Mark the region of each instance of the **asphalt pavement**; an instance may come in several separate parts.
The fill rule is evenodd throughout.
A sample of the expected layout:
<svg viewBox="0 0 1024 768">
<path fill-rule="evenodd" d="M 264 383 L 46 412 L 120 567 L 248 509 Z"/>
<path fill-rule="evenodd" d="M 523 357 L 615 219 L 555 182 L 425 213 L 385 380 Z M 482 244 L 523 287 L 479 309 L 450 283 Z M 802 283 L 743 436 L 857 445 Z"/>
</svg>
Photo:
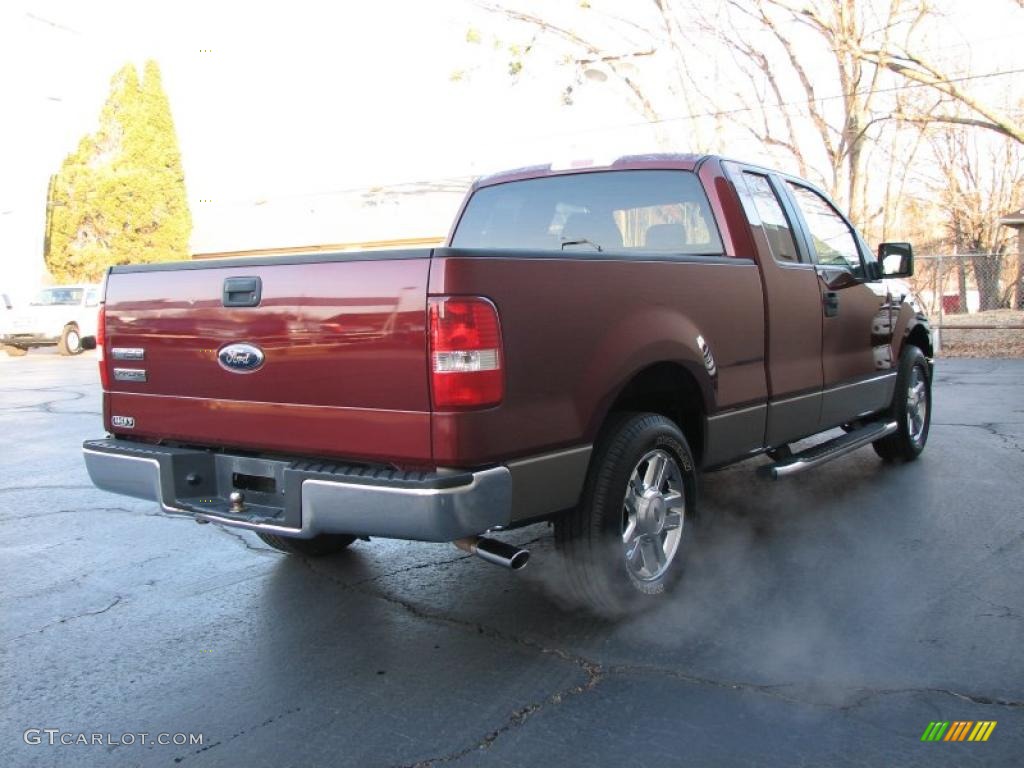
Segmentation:
<svg viewBox="0 0 1024 768">
<path fill-rule="evenodd" d="M 441 545 L 374 540 L 333 558 L 312 560 L 278 554 L 252 535 L 162 514 L 155 504 L 107 494 L 91 487 L 80 456 L 81 440 L 102 435 L 96 360 L 36 351 L 21 359 L 0 358 L 0 721 L 0 765 L 365 766 L 471 766 L 1022 765 L 1024 731 L 1024 360 L 939 360 L 930 441 L 919 462 L 884 466 L 868 448 L 806 474 L 775 483 L 754 475 L 760 459 L 705 477 L 702 500 L 712 523 L 688 567 L 683 589 L 657 612 L 614 624 L 564 609 L 557 599 L 560 563 L 545 525 L 515 531 L 507 539 L 529 543 L 534 559 L 516 575 Z M 932 721 L 996 721 L 988 742 L 920 741 Z"/>
</svg>

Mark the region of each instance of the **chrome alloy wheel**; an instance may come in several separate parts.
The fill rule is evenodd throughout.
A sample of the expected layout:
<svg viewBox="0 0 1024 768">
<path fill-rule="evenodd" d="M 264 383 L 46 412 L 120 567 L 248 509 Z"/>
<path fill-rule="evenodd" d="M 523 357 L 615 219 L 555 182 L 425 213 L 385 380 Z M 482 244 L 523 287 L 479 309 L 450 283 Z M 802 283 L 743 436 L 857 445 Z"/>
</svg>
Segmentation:
<svg viewBox="0 0 1024 768">
<path fill-rule="evenodd" d="M 670 566 L 679 549 L 685 520 L 685 502 L 682 472 L 676 459 L 665 450 L 655 449 L 645 454 L 635 466 L 630 476 L 623 504 L 622 540 L 625 559 L 631 574 L 640 581 L 653 581 L 661 577 Z"/>
<path fill-rule="evenodd" d="M 919 366 L 914 366 L 911 370 L 907 391 L 907 404 L 906 409 L 907 431 L 911 441 L 917 444 L 921 442 L 927 418 L 929 404 L 928 397 L 927 384 Z"/>
</svg>

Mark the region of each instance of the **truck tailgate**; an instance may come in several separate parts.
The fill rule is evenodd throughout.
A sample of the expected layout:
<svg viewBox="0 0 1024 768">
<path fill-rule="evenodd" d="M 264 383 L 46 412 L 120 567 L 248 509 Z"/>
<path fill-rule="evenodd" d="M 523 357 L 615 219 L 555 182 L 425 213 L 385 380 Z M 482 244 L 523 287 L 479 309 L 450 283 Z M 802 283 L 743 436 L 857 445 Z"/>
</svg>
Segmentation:
<svg viewBox="0 0 1024 768">
<path fill-rule="evenodd" d="M 426 331 L 426 287 L 430 263 L 430 250 L 273 257 L 241 261 L 114 267 L 106 289 L 104 353 L 109 385 L 105 400 L 105 422 L 111 433 L 236 448 L 419 465 L 430 464 L 430 418 Z M 225 306 L 224 291 L 226 278 L 260 278 L 261 297 L 257 306 Z M 248 344 L 263 352 L 263 364 L 250 372 L 223 365 L 218 353 L 230 344 Z M 115 369 L 144 369 L 146 381 L 125 381 L 115 376 Z M 130 359 L 133 349 L 143 349 L 143 359 Z"/>
</svg>

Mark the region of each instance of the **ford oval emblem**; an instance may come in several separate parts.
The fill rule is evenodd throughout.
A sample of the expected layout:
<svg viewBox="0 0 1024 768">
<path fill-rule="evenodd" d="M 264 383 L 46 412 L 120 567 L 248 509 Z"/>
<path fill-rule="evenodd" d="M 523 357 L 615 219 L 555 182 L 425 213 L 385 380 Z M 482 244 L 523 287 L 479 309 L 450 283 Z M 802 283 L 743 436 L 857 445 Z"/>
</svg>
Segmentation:
<svg viewBox="0 0 1024 768">
<path fill-rule="evenodd" d="M 217 353 L 218 362 L 226 370 L 239 373 L 249 373 L 258 370 L 263 364 L 265 357 L 263 351 L 257 346 L 245 343 L 234 343 L 223 346 Z"/>
</svg>

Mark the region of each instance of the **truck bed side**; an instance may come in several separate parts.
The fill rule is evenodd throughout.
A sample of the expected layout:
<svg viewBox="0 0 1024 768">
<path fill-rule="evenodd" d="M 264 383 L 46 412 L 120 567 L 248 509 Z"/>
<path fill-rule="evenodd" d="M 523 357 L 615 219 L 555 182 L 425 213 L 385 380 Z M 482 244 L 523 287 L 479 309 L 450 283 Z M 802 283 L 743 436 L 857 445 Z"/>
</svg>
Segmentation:
<svg viewBox="0 0 1024 768">
<path fill-rule="evenodd" d="M 485 411 L 433 414 L 433 450 L 437 464 L 457 466 L 522 456 L 593 441 L 608 408 L 631 379 L 652 365 L 669 363 L 685 368 L 702 389 L 706 414 L 765 400 L 764 319 L 759 272 L 753 261 L 743 258 L 682 256 L 650 260 L 518 251 L 514 253 L 437 249 L 431 273 L 430 294 L 470 294 L 487 296 L 495 303 L 501 316 L 507 360 L 506 398 L 500 406 Z M 708 373 L 697 337 L 701 337 L 713 354 L 715 374 Z"/>
</svg>

